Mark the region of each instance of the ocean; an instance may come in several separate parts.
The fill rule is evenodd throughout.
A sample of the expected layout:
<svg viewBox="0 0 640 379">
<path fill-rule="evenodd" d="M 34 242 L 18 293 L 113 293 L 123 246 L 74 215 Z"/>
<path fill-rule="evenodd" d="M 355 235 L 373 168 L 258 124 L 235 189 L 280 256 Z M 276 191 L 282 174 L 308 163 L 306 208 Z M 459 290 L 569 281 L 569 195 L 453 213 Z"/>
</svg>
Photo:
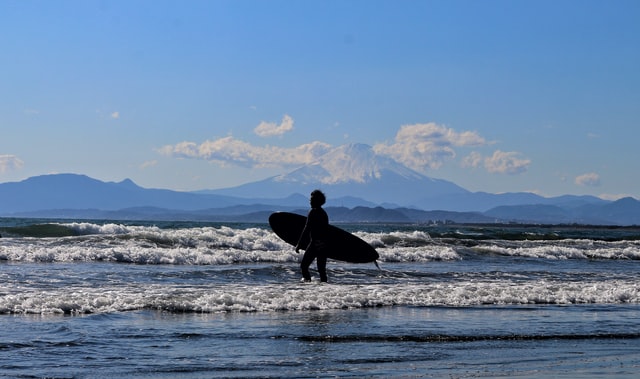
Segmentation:
<svg viewBox="0 0 640 379">
<path fill-rule="evenodd" d="M 368 241 L 380 253 L 379 266 L 328 261 L 329 283 L 300 282 L 299 255 L 270 231 L 268 224 L 251 224 L 44 220 L 0 218 L 0 378 L 189 378 L 350 377 L 459 378 L 476 377 L 635 378 L 640 369 L 640 228 L 587 226 L 349 224 L 337 225 Z"/>
</svg>

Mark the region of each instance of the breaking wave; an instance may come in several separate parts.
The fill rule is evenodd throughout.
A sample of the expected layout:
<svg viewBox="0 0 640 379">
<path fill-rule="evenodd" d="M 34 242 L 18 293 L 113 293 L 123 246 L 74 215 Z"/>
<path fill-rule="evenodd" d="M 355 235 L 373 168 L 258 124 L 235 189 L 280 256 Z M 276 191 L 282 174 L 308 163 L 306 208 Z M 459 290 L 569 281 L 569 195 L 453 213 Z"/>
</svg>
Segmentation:
<svg viewBox="0 0 640 379">
<path fill-rule="evenodd" d="M 2 236 L 0 247 L 0 260 L 19 262 L 55 262 L 100 261 L 146 264 L 213 265 L 258 262 L 297 262 L 299 258 L 292 247 L 281 240 L 265 226 L 195 226 L 176 228 L 164 228 L 153 225 L 129 225 L 114 223 L 49 223 L 2 228 Z M 582 259 L 640 260 L 640 240 L 635 239 L 610 241 L 589 239 L 511 240 L 467 238 L 471 232 L 459 233 L 458 238 L 434 237 L 426 230 L 394 230 L 393 226 L 388 226 L 386 231 L 353 231 L 379 251 L 381 262 L 418 262 L 463 260 L 485 255 L 507 256 L 557 260 Z"/>
</svg>

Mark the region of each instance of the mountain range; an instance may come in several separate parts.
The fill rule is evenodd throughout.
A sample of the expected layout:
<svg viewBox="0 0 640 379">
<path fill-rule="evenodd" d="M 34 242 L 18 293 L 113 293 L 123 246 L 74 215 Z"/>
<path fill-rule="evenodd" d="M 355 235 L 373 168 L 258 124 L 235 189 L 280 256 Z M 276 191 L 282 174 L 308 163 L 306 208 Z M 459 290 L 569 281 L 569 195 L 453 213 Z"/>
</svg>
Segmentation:
<svg viewBox="0 0 640 379">
<path fill-rule="evenodd" d="M 462 223 L 513 222 L 559 224 L 573 223 L 615 225 L 640 225 L 640 202 L 630 197 L 610 202 L 596 197 L 568 195 L 548 198 L 525 192 L 521 193 L 492 194 L 483 192 L 471 192 L 449 181 L 427 177 L 393 160 L 376 155 L 370 145 L 350 144 L 336 148 L 312 164 L 303 166 L 285 174 L 231 188 L 190 192 L 143 188 L 128 179 L 118 182 L 104 182 L 83 175 L 63 174 L 35 176 L 19 182 L 0 183 L 0 216 L 9 217 L 85 218 L 265 222 L 269 213 L 279 210 L 305 212 L 308 207 L 308 194 L 315 188 L 322 188 L 328 196 L 327 210 L 333 222 L 421 222 L 448 221 Z"/>
</svg>

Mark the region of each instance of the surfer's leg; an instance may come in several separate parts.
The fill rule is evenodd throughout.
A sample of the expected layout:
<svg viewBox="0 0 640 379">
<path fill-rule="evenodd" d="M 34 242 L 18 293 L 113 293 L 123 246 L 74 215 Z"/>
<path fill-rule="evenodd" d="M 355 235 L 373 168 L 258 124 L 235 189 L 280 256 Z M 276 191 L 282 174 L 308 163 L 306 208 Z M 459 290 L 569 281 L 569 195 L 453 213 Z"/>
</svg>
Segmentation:
<svg viewBox="0 0 640 379">
<path fill-rule="evenodd" d="M 321 282 L 326 282 L 328 281 L 326 269 L 327 258 L 323 253 L 319 253 L 317 256 L 317 267 L 320 277 Z"/>
<path fill-rule="evenodd" d="M 315 253 L 314 249 L 310 246 L 305 252 L 302 259 L 300 267 L 301 267 L 301 270 L 304 280 L 309 281 L 311 280 L 311 276 L 309 271 L 309 267 L 313 261 L 315 257 Z"/>
</svg>

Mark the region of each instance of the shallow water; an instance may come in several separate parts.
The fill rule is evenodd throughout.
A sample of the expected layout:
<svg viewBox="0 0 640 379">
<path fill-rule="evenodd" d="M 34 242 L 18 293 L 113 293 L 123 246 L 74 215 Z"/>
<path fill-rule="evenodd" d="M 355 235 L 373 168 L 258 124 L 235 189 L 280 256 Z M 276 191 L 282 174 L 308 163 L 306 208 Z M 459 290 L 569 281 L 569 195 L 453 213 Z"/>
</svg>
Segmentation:
<svg viewBox="0 0 640 379">
<path fill-rule="evenodd" d="M 341 376 L 447 377 L 544 376 L 634 376 L 640 366 L 640 316 L 636 306 L 585 306 L 573 307 L 551 306 L 504 306 L 506 307 L 435 308 L 391 307 L 341 310 L 203 314 L 181 314 L 158 311 L 140 311 L 82 316 L 6 316 L 0 319 L 4 333 L 1 354 L 0 372 L 13 377 L 292 377 Z"/>
</svg>

